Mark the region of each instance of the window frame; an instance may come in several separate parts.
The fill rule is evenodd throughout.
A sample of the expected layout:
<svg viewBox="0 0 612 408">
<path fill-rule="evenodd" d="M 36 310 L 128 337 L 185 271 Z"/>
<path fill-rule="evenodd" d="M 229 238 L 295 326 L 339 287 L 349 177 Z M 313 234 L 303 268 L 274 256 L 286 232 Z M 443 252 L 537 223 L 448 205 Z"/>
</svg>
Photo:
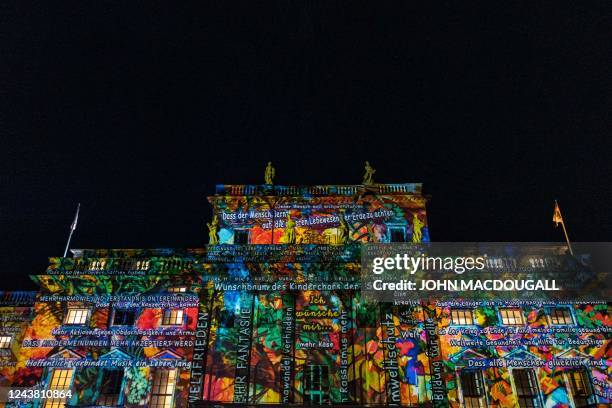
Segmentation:
<svg viewBox="0 0 612 408">
<path fill-rule="evenodd" d="M 63 324 L 69 326 L 84 326 L 88 324 L 91 314 L 91 309 L 86 307 L 69 307 L 66 309 L 66 313 L 63 320 Z M 71 313 L 74 312 L 85 312 L 84 318 L 82 322 L 74 323 L 75 319 L 70 319 Z"/>
<path fill-rule="evenodd" d="M 451 308 L 450 310 L 451 324 L 453 326 L 471 326 L 475 324 L 474 321 L 475 321 L 474 316 L 474 309 L 466 308 Z M 465 315 L 466 312 L 469 312 L 469 317 L 470 323 L 463 322 L 461 323 L 455 321 L 455 317 L 454 315 L 455 311 L 457 314 L 462 311 L 463 315 L 461 318 L 465 320 L 466 316 Z M 461 316 L 457 315 L 457 319 Z"/>
<path fill-rule="evenodd" d="M 498 309 L 499 317 L 499 321 L 502 325 L 507 326 L 522 326 L 526 323 L 523 311 L 520 307 L 503 307 Z M 516 320 L 516 312 L 521 322 L 510 323 L 510 319 Z M 512 318 L 507 312 L 513 312 Z M 506 316 L 504 316 L 504 312 L 506 312 Z M 507 322 L 503 320 L 508 319 Z"/>
<path fill-rule="evenodd" d="M 546 309 L 546 313 L 548 324 L 551 326 L 567 326 L 576 325 L 571 306 L 561 305 L 557 306 L 550 307 Z M 559 318 L 557 312 L 561 310 L 567 311 L 567 319 L 564 315 L 564 321 L 567 321 L 569 318 L 569 322 L 560 323 L 553 320 L 554 319 L 558 320 Z"/>
<path fill-rule="evenodd" d="M 395 225 L 397 226 L 388 226 L 388 235 L 389 243 L 403 243 L 408 242 L 407 239 L 407 234 L 406 227 L 404 226 L 399 226 Z M 402 241 L 394 241 L 393 238 L 393 231 L 398 231 L 401 233 L 402 237 Z"/>
<path fill-rule="evenodd" d="M 330 400 L 330 390 L 329 367 L 326 365 L 314 364 L 310 364 L 305 366 L 304 377 L 304 399 L 306 404 L 315 405 L 326 405 Z"/>
<path fill-rule="evenodd" d="M 99 396 L 96 400 L 96 404 L 107 406 L 119 406 L 123 405 L 123 394 L 125 383 L 125 370 L 116 368 L 103 368 L 101 371 L 101 380 Z M 110 373 L 110 375 L 115 375 L 119 374 L 121 376 L 119 384 L 119 389 L 117 394 L 104 393 L 104 376 L 106 373 Z M 112 401 L 115 404 L 108 404 L 108 400 L 101 400 L 107 398 L 115 398 L 116 394 L 116 402 Z"/>
<path fill-rule="evenodd" d="M 150 398 L 148 406 L 150 408 L 165 408 L 167 407 L 172 408 L 173 406 L 178 376 L 176 368 L 155 368 L 153 372 L 153 376 L 151 385 Z M 165 378 L 165 382 L 163 375 L 160 379 L 158 376 L 165 372 L 172 373 L 172 383 L 170 386 L 170 373 Z M 162 398 L 161 404 L 157 401 L 153 402 L 157 398 Z M 162 387 L 165 388 L 165 392 L 162 392 Z M 167 392 L 169 387 L 171 387 L 171 391 Z M 169 397 L 169 401 L 165 398 Z M 164 381 L 164 384 L 160 382 Z"/>
<path fill-rule="evenodd" d="M 524 367 L 526 368 L 512 368 L 510 371 L 510 375 L 512 383 L 513 391 L 516 397 L 519 408 L 539 408 L 543 407 L 541 396 L 541 391 L 537 376 L 536 368 Z M 522 373 L 526 373 L 527 388 L 532 394 L 526 394 L 522 392 L 524 388 L 524 379 L 518 379 L 516 374 L 519 372 Z M 524 400 L 528 399 L 530 399 L 531 405 L 523 404 Z"/>
<path fill-rule="evenodd" d="M 4 334 L 3 334 L 1 335 L 0 336 L 0 349 L 10 349 L 13 338 L 13 336 Z"/>
<path fill-rule="evenodd" d="M 239 245 L 248 245 L 250 241 L 250 229 L 246 228 L 237 228 L 232 232 L 234 232 L 233 237 L 233 243 Z M 238 233 L 247 235 L 246 236 L 246 242 L 238 242 L 237 237 L 238 237 Z M 241 236 L 244 237 L 244 235 Z"/>
<path fill-rule="evenodd" d="M 165 290 L 169 293 L 173 293 L 177 294 L 182 293 L 186 293 L 187 291 L 187 287 L 185 286 L 172 286 L 170 287 L 169 287 Z"/>
<path fill-rule="evenodd" d="M 591 384 L 591 380 L 586 367 L 580 366 L 568 371 L 564 373 L 565 381 L 570 394 L 571 400 L 576 408 L 585 408 L 590 407 L 594 394 Z M 579 374 L 581 378 L 582 390 L 586 392 L 585 395 L 577 395 L 576 383 L 574 374 Z M 580 406 L 577 400 L 577 398 L 580 398 Z"/>
<path fill-rule="evenodd" d="M 168 308 L 163 310 L 162 315 L 161 326 L 182 326 L 185 322 L 185 310 L 178 308 Z M 176 316 L 172 316 L 173 312 L 175 312 L 178 314 Z M 175 322 L 180 318 L 180 322 L 175 324 Z M 178 316 L 180 311 L 180 317 Z"/>
<path fill-rule="evenodd" d="M 467 408 L 483 408 L 487 407 L 487 391 L 485 385 L 483 371 L 479 369 L 472 369 L 464 368 L 458 371 L 458 381 L 460 385 L 462 407 Z M 474 388 L 467 389 L 466 385 L 468 385 L 467 381 L 464 383 L 464 375 L 468 374 L 474 374 L 471 381 Z M 470 391 L 467 394 L 466 391 Z"/>
<path fill-rule="evenodd" d="M 127 327 L 132 326 L 136 323 L 137 319 L 137 314 L 136 310 L 132 309 L 124 308 L 115 308 L 117 309 L 113 309 L 113 315 L 111 323 L 111 326 L 116 327 Z M 131 313 L 132 315 L 132 322 L 130 323 L 116 323 L 115 320 L 117 316 L 117 312 L 124 313 Z"/>
<path fill-rule="evenodd" d="M 48 379 L 47 383 L 46 390 L 58 390 L 67 391 L 71 390 L 75 375 L 75 368 L 55 367 L 49 371 L 48 375 Z M 55 398 L 45 399 L 41 404 L 41 408 L 64 408 L 66 405 L 69 399 L 67 396 L 62 398 Z M 53 384 L 54 374 L 60 371 L 68 372 L 71 373 L 62 379 L 69 381 L 63 381 L 65 387 L 59 387 L 59 384 Z"/>
</svg>

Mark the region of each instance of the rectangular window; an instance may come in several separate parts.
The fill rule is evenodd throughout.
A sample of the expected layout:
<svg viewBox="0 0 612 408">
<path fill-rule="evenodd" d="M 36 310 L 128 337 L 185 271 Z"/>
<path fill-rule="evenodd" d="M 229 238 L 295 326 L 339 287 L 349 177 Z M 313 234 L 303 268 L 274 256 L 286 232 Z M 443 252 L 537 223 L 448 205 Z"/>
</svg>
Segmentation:
<svg viewBox="0 0 612 408">
<path fill-rule="evenodd" d="M 523 317 L 522 310 L 518 308 L 500 308 L 500 313 L 502 324 L 507 325 L 523 325 L 524 321 Z"/>
<path fill-rule="evenodd" d="M 89 315 L 89 309 L 79 308 L 69 308 L 63 324 L 76 325 L 82 325 L 86 323 Z"/>
<path fill-rule="evenodd" d="M 549 310 L 550 321 L 552 325 L 569 325 L 573 324 L 571 313 L 568 307 L 556 307 Z"/>
<path fill-rule="evenodd" d="M 405 242 L 405 229 L 403 228 L 391 227 L 390 230 L 390 242 Z"/>
<path fill-rule="evenodd" d="M 182 325 L 183 323 L 184 311 L 181 309 L 167 309 L 163 311 L 162 325 Z"/>
<path fill-rule="evenodd" d="M 470 309 L 452 309 L 451 312 L 451 316 L 452 324 L 457 325 L 473 325 L 473 311 Z"/>
<path fill-rule="evenodd" d="M 171 408 L 173 405 L 173 397 L 176 380 L 176 369 L 156 369 L 154 373 L 153 384 L 151 392 L 151 397 L 150 408 Z"/>
<path fill-rule="evenodd" d="M 540 408 L 541 406 L 538 396 L 538 384 L 534 369 L 512 369 L 512 376 L 517 396 L 518 403 L 520 408 Z"/>
<path fill-rule="evenodd" d="M 185 293 L 186 291 L 186 287 L 180 287 L 176 286 L 178 287 L 169 287 L 167 290 L 168 292 L 173 293 Z"/>
<path fill-rule="evenodd" d="M 485 408 L 485 403 L 482 372 L 475 370 L 463 370 L 460 374 L 461 389 L 465 408 Z"/>
<path fill-rule="evenodd" d="M 115 309 L 113 317 L 113 326 L 130 326 L 134 324 L 135 318 L 135 310 L 119 309 Z"/>
<path fill-rule="evenodd" d="M 306 367 L 304 375 L 305 381 L 305 392 L 306 402 L 312 405 L 321 405 L 329 403 L 329 378 L 328 367 L 323 365 L 310 365 Z"/>
<path fill-rule="evenodd" d="M 103 372 L 102 383 L 100 391 L 100 395 L 96 401 L 97 405 L 100 405 L 113 407 L 119 405 L 123 380 L 123 370 L 111 370 L 105 369 Z"/>
<path fill-rule="evenodd" d="M 12 337 L 10 336 L 0 336 L 0 349 L 2 349 L 9 348 L 11 343 Z"/>
<path fill-rule="evenodd" d="M 576 408 L 587 407 L 592 406 L 588 403 L 592 395 L 591 387 L 590 386 L 588 376 L 584 368 L 579 368 L 581 369 L 573 370 L 567 373 L 567 376 L 569 380 L 572 396 L 573 401 Z"/>
<path fill-rule="evenodd" d="M 73 369 L 56 368 L 52 372 L 51 379 L 49 383 L 48 390 L 61 390 L 65 391 L 69 390 L 72 382 Z M 45 399 L 44 408 L 64 408 L 66 404 L 67 398 L 53 398 L 49 399 Z"/>
<path fill-rule="evenodd" d="M 248 244 L 249 242 L 249 230 L 243 229 L 237 229 L 235 230 L 234 231 L 234 244 Z"/>
</svg>

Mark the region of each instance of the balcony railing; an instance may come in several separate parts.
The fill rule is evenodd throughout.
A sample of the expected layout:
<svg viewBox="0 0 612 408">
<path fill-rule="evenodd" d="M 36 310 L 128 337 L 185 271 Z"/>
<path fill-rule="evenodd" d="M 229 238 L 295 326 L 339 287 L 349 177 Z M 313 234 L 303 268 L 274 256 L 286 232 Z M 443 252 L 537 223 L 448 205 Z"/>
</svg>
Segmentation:
<svg viewBox="0 0 612 408">
<path fill-rule="evenodd" d="M 50 274 L 60 274 L 67 273 L 77 275 L 98 274 L 116 275 L 120 274 L 141 275 L 160 273 L 178 274 L 183 273 L 204 273 L 206 264 L 242 262 L 300 262 L 304 263 L 315 262 L 337 263 L 356 262 L 360 259 L 360 244 L 356 243 L 347 245 L 214 245 L 197 251 L 197 254 L 178 256 L 154 256 L 146 257 L 142 255 L 133 258 L 109 257 L 65 258 L 50 258 L 50 264 L 46 272 Z"/>
<path fill-rule="evenodd" d="M 24 291 L 0 291 L 0 305 L 5 306 L 33 305 L 36 299 L 36 292 Z"/>
<path fill-rule="evenodd" d="M 403 183 L 399 184 L 383 184 L 361 185 L 326 185 L 304 186 L 264 185 L 216 185 L 216 195 L 237 196 L 262 195 L 293 196 L 353 196 L 364 193 L 369 192 L 377 194 L 421 194 L 422 188 L 422 183 Z"/>
<path fill-rule="evenodd" d="M 134 258 L 63 258 L 55 258 L 62 261 L 53 263 L 48 267 L 48 272 L 72 271 L 73 273 L 86 274 L 90 272 L 94 274 L 102 272 L 112 273 L 125 272 L 138 274 L 138 272 L 144 274 L 150 271 L 164 273 L 180 272 L 192 270 L 195 261 L 188 259 L 179 259 L 171 258 L 167 259 L 153 258 L 142 259 Z"/>
</svg>

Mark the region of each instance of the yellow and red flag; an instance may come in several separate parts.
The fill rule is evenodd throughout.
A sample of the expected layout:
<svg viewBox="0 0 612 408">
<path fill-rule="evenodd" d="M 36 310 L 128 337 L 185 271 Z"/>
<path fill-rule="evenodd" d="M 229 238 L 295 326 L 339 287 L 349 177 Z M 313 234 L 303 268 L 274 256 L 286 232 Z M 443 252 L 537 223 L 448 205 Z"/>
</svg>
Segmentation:
<svg viewBox="0 0 612 408">
<path fill-rule="evenodd" d="M 563 220 L 560 209 L 557 202 L 555 200 L 555 204 L 553 216 L 553 221 L 555 224 L 556 227 L 557 225 L 558 227 L 559 223 L 563 224 Z"/>
</svg>

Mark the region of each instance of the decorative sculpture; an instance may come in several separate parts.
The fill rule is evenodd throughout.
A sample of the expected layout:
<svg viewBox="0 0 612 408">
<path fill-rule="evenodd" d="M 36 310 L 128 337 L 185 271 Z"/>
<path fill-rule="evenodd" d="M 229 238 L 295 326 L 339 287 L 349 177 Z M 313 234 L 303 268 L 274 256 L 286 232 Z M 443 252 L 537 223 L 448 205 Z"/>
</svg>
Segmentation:
<svg viewBox="0 0 612 408">
<path fill-rule="evenodd" d="M 376 171 L 375 169 L 371 167 L 368 161 L 366 161 L 365 164 L 365 173 L 364 175 L 362 184 L 364 185 L 368 185 L 373 184 L 373 176 Z"/>
<path fill-rule="evenodd" d="M 218 223 L 218 219 L 216 215 L 213 218 L 212 223 L 207 223 L 207 225 L 209 232 L 209 245 L 215 245 L 219 243 L 219 240 L 217 234 Z"/>
<path fill-rule="evenodd" d="M 422 233 L 421 231 L 424 226 L 424 223 L 419 219 L 417 214 L 415 213 L 414 212 L 413 219 L 413 229 L 412 242 L 415 243 L 420 243 L 422 240 Z"/>
<path fill-rule="evenodd" d="M 338 243 L 340 244 L 344 244 L 348 241 L 349 235 L 349 227 L 344 216 L 344 211 L 340 211 L 339 215 L 340 221 L 339 219 L 338 236 Z"/>
<path fill-rule="evenodd" d="M 265 184 L 273 185 L 273 180 L 275 176 L 275 170 L 270 161 L 268 163 L 265 170 L 265 176 L 264 174 L 265 180 Z"/>
<path fill-rule="evenodd" d="M 288 214 L 285 226 L 282 237 L 282 242 L 286 244 L 295 244 L 296 242 L 296 234 L 295 227 L 296 223 L 291 218 L 289 214 Z"/>
</svg>

